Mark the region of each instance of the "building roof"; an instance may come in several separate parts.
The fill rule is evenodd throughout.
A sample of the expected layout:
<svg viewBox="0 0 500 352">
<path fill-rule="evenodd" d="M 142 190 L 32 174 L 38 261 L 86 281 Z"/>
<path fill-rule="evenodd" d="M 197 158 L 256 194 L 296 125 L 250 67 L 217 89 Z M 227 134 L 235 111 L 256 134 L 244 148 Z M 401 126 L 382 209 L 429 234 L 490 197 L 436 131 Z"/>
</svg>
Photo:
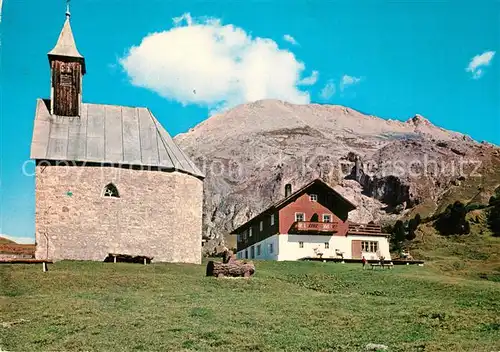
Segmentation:
<svg viewBox="0 0 500 352">
<path fill-rule="evenodd" d="M 329 192 L 336 196 L 336 197 L 347 205 L 350 211 L 356 209 L 355 205 L 336 191 L 326 183 L 320 179 L 315 179 L 287 197 L 273 204 L 269 207 L 243 224 L 238 227 L 231 232 L 232 235 L 238 232 L 250 222 L 251 222 L 258 218 L 264 214 L 269 212 L 273 210 L 278 210 L 282 208 L 300 196 L 310 188 L 313 186 L 318 185 L 324 187 Z"/>
<path fill-rule="evenodd" d="M 56 44 L 52 50 L 48 54 L 50 60 L 52 56 L 53 57 L 70 57 L 82 61 L 83 67 L 83 73 L 85 73 L 85 67 L 84 58 L 79 52 L 76 45 L 72 31 L 68 13 L 66 19 L 63 26 Z"/>
<path fill-rule="evenodd" d="M 330 192 L 336 196 L 342 201 L 348 205 L 350 211 L 356 209 L 356 205 L 355 205 L 336 191 L 326 183 L 320 179 L 315 179 L 287 197 L 273 205 L 277 208 L 280 208 L 299 196 L 311 187 L 315 185 L 319 185 L 325 188 Z"/>
<path fill-rule="evenodd" d="M 31 150 L 31 158 L 38 160 L 67 161 L 129 165 L 148 167 L 184 172 L 200 178 L 205 178 L 203 174 L 182 150 L 178 147 L 169 134 L 147 108 L 142 108 L 82 103 L 80 117 L 73 117 L 50 115 L 50 100 L 37 99 L 37 103 Z"/>
</svg>

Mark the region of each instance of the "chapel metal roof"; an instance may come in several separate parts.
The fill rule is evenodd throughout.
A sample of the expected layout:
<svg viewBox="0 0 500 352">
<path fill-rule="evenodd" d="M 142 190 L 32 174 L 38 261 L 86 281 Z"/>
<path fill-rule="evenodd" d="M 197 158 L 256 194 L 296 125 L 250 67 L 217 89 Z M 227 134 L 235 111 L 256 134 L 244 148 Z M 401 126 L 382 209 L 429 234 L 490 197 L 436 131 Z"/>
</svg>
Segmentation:
<svg viewBox="0 0 500 352">
<path fill-rule="evenodd" d="M 187 173 L 200 178 L 205 178 L 203 174 L 182 150 L 178 147 L 169 134 L 147 108 L 81 103 L 81 116 L 73 117 L 51 115 L 50 110 L 50 101 L 38 99 L 37 103 L 31 150 L 31 159 L 40 160 L 90 162 L 152 167 L 174 170 Z"/>
</svg>

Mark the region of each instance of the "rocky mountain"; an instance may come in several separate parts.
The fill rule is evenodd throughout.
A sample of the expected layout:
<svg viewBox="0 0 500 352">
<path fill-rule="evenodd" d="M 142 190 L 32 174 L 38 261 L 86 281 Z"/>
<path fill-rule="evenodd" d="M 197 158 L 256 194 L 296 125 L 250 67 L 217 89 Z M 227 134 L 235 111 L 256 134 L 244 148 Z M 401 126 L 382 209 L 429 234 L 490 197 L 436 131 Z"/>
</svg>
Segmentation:
<svg viewBox="0 0 500 352">
<path fill-rule="evenodd" d="M 319 176 L 359 207 L 349 215 L 352 221 L 366 222 L 371 221 L 382 222 L 417 213 L 432 214 L 456 199 L 477 202 L 485 201 L 500 183 L 500 148 L 487 143 L 478 143 L 467 136 L 438 127 L 418 114 L 404 122 L 367 115 L 343 106 L 311 104 L 296 105 L 276 100 L 263 100 L 242 105 L 224 113 L 213 116 L 187 132 L 176 136 L 175 140 L 206 174 L 204 214 L 204 235 L 209 238 L 221 238 L 233 229 L 284 196 L 284 184 L 291 183 L 295 190 Z"/>
</svg>

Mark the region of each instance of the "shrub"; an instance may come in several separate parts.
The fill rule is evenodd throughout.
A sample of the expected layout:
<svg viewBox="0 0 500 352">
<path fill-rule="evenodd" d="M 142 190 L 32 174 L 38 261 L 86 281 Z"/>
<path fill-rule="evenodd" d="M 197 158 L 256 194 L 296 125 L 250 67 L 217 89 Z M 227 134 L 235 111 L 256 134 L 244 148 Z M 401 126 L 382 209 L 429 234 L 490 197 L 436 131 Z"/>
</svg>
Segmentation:
<svg viewBox="0 0 500 352">
<path fill-rule="evenodd" d="M 500 197 L 497 197 L 494 195 L 490 197 L 489 201 L 489 205 L 492 206 L 496 206 L 500 205 Z"/>
<path fill-rule="evenodd" d="M 486 205 L 482 204 L 474 203 L 470 204 L 469 203 L 466 207 L 467 212 L 469 212 L 475 210 L 482 209 L 486 208 Z"/>
</svg>

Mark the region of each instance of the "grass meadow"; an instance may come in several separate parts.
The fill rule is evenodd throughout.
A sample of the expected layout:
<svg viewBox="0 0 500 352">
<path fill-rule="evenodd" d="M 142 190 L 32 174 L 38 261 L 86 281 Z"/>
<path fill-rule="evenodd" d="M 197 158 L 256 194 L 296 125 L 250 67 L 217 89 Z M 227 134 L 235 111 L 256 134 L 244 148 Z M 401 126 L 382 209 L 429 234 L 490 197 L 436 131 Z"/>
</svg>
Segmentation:
<svg viewBox="0 0 500 352">
<path fill-rule="evenodd" d="M 0 265 L 0 350 L 7 351 L 363 351 L 368 343 L 388 345 L 388 351 L 500 351 L 500 282 L 447 275 L 432 267 L 398 266 L 391 270 L 362 270 L 361 265 L 328 263 L 256 261 L 256 273 L 250 280 L 206 278 L 204 265 L 103 263 L 62 261 L 48 267 L 50 272 L 43 273 L 40 265 Z"/>
</svg>

